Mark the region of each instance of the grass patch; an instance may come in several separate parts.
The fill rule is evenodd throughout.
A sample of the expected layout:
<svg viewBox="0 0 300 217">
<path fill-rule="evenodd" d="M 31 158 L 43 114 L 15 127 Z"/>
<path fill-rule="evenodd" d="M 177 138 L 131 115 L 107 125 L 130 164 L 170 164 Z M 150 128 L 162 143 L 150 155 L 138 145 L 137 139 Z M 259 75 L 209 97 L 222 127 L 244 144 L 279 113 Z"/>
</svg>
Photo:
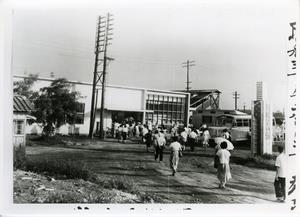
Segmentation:
<svg viewBox="0 0 300 217">
<path fill-rule="evenodd" d="M 257 155 L 246 158 L 232 157 L 231 158 L 231 162 L 233 163 L 251 167 L 259 168 L 262 169 L 275 170 L 275 163 L 276 155 L 266 154 L 262 155 Z"/>
<path fill-rule="evenodd" d="M 137 184 L 130 179 L 125 176 L 123 176 L 120 178 L 112 178 L 104 176 L 99 176 L 101 175 L 96 176 L 94 175 L 88 180 L 95 183 L 104 188 L 109 189 L 116 189 L 125 192 L 133 194 L 138 194 L 139 192 L 139 188 Z"/>
<path fill-rule="evenodd" d="M 45 203 L 108 203 L 110 202 L 109 197 L 109 195 L 101 194 L 103 193 L 98 194 L 96 193 L 87 195 L 86 194 L 84 198 L 83 195 L 77 193 L 71 192 L 67 192 L 61 193 L 53 192 L 55 193 L 50 193 L 48 197 L 42 202 Z"/>
<path fill-rule="evenodd" d="M 27 146 L 42 145 L 52 146 L 61 145 L 65 145 L 66 143 L 67 142 L 63 139 L 66 138 L 60 135 L 48 136 L 31 135 L 27 135 L 26 140 L 26 144 Z"/>
<path fill-rule="evenodd" d="M 80 179 L 87 180 L 91 177 L 91 173 L 87 168 L 85 163 L 81 161 L 71 159 L 63 160 L 62 159 L 58 160 L 38 159 L 40 160 L 27 160 L 26 163 L 25 170 L 33 172 L 45 174 L 60 179 Z"/>
</svg>

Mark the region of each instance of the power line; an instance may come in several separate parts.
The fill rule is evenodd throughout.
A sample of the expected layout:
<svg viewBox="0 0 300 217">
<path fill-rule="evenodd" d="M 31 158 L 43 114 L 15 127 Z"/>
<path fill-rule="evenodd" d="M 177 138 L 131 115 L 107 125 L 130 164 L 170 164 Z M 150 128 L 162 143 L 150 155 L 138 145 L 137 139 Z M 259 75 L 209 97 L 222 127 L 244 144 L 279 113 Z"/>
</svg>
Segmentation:
<svg viewBox="0 0 300 217">
<path fill-rule="evenodd" d="M 195 66 L 194 62 L 195 64 L 195 61 L 194 60 L 190 61 L 190 60 L 185 61 L 187 62 L 181 63 L 183 64 L 182 67 L 187 68 L 187 79 L 186 83 L 187 87 L 186 85 L 186 89 L 188 92 L 191 88 L 190 87 L 190 83 L 192 83 L 189 79 L 189 71 L 190 67 Z"/>
</svg>

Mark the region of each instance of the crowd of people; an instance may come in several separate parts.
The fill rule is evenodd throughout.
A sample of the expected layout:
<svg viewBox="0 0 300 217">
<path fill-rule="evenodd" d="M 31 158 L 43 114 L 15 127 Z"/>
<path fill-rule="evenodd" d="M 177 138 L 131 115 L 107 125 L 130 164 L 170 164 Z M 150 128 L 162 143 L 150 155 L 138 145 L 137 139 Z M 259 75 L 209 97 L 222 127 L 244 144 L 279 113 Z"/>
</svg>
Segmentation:
<svg viewBox="0 0 300 217">
<path fill-rule="evenodd" d="M 206 124 L 204 124 L 198 129 L 192 126 L 186 127 L 182 127 L 178 124 L 174 125 L 170 128 L 163 126 L 153 126 L 151 122 L 144 124 L 132 122 L 131 123 L 123 122 L 122 124 L 114 123 L 113 128 L 113 135 L 120 142 L 126 143 L 128 137 L 137 139 L 146 145 L 146 152 L 149 152 L 149 148 L 153 146 L 154 154 L 154 160 L 162 163 L 164 156 L 164 149 L 170 149 L 170 157 L 169 161 L 173 177 L 176 174 L 180 157 L 183 157 L 183 151 L 187 150 L 187 146 L 193 152 L 196 146 L 201 146 L 205 149 L 211 145 L 215 148 L 215 155 L 214 166 L 217 170 L 217 177 L 219 181 L 219 188 L 223 189 L 226 187 L 226 183 L 231 179 L 230 164 L 229 166 L 230 161 L 231 151 L 228 147 L 227 141 L 231 142 L 231 133 L 226 129 L 223 130 L 223 138 L 226 140 L 217 145 L 211 139 L 210 134 Z M 283 148 L 279 146 L 279 150 L 280 155 L 277 157 L 275 166 L 277 167 L 274 185 L 277 199 L 282 203 L 285 199 L 285 170 L 283 167 L 285 161 L 284 160 Z"/>
<path fill-rule="evenodd" d="M 183 127 L 178 124 L 172 125 L 174 126 L 168 128 L 164 126 L 153 126 L 151 122 L 144 124 L 132 122 L 124 122 L 120 123 L 115 122 L 113 125 L 113 136 L 118 139 L 119 142 L 126 143 L 128 138 L 133 138 L 139 140 L 146 145 L 146 152 L 149 152 L 150 147 L 153 147 L 154 153 L 154 157 L 155 161 L 162 162 L 164 157 L 164 150 L 167 149 L 171 150 L 170 157 L 170 166 L 172 170 L 173 177 L 176 174 L 180 157 L 182 156 L 182 152 L 187 150 L 188 147 L 193 153 L 196 146 L 202 146 L 205 150 L 208 146 L 209 148 L 210 134 L 206 124 L 204 124 L 198 129 L 191 126 Z M 230 135 L 228 131 L 224 130 L 224 138 L 230 139 Z M 223 151 L 220 155 L 221 161 L 225 163 Z M 222 187 L 226 186 L 225 185 L 222 180 Z M 216 152 L 216 156 L 220 154 Z"/>
</svg>

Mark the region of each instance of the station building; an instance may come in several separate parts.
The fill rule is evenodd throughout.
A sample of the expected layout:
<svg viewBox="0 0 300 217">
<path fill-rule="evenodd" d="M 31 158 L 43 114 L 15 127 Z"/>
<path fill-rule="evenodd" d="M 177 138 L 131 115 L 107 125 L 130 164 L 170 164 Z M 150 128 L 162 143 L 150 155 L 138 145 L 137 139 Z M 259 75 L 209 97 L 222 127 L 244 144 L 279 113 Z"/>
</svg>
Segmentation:
<svg viewBox="0 0 300 217">
<path fill-rule="evenodd" d="M 172 125 L 176 123 L 184 125 L 187 125 L 189 120 L 190 93 L 177 91 L 160 90 L 143 88 L 131 87 L 112 85 L 107 85 L 105 95 L 104 128 L 111 128 L 113 122 L 121 122 L 126 119 L 133 119 L 137 122 L 145 123 L 150 122 L 154 125 Z M 81 96 L 77 107 L 77 114 L 76 123 L 73 125 L 66 124 L 57 129 L 57 133 L 64 134 L 76 134 L 87 135 L 89 131 L 92 88 L 92 83 L 73 81 L 68 81 L 71 85 L 71 90 L 79 92 Z M 97 86 L 98 93 L 96 95 L 97 107 L 96 111 L 94 132 L 99 131 L 100 121 L 101 89 L 101 86 Z M 33 90 L 38 90 L 43 87 L 49 86 L 54 79 L 55 78 L 48 78 L 38 77 L 38 79 L 34 84 Z M 29 134 L 42 132 L 39 128 L 38 124 L 33 124 L 27 127 L 27 133 Z M 19 76 L 15 75 L 13 80 L 22 80 L 27 76 Z"/>
</svg>

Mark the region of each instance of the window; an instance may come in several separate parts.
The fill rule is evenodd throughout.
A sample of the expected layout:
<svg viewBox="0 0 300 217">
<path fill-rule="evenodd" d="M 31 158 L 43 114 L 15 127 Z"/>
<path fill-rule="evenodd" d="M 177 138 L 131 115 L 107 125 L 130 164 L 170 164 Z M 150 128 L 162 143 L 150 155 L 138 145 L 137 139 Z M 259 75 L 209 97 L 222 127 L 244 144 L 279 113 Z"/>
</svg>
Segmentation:
<svg viewBox="0 0 300 217">
<path fill-rule="evenodd" d="M 248 128 L 249 124 L 249 120 L 248 119 L 244 119 L 243 122 L 243 126 L 247 126 Z"/>
<path fill-rule="evenodd" d="M 84 119 L 85 107 L 85 103 L 78 103 L 80 102 L 76 103 L 76 113 L 75 124 L 84 124 Z"/>
<path fill-rule="evenodd" d="M 238 127 L 242 127 L 243 125 L 243 120 L 241 119 L 237 119 L 236 122 L 236 126 Z"/>
<path fill-rule="evenodd" d="M 184 122 L 185 115 L 185 99 L 181 97 L 167 96 L 159 94 L 148 94 L 146 102 L 146 109 L 149 110 L 153 110 L 152 117 L 150 116 L 152 115 L 147 115 L 147 113 L 150 114 L 150 111 L 146 113 L 146 122 L 147 121 L 151 121 L 154 125 L 155 123 L 159 124 L 170 123 L 178 121 L 180 121 Z"/>
<path fill-rule="evenodd" d="M 14 120 L 14 134 L 17 135 L 23 135 L 24 133 L 24 120 Z"/>
</svg>

